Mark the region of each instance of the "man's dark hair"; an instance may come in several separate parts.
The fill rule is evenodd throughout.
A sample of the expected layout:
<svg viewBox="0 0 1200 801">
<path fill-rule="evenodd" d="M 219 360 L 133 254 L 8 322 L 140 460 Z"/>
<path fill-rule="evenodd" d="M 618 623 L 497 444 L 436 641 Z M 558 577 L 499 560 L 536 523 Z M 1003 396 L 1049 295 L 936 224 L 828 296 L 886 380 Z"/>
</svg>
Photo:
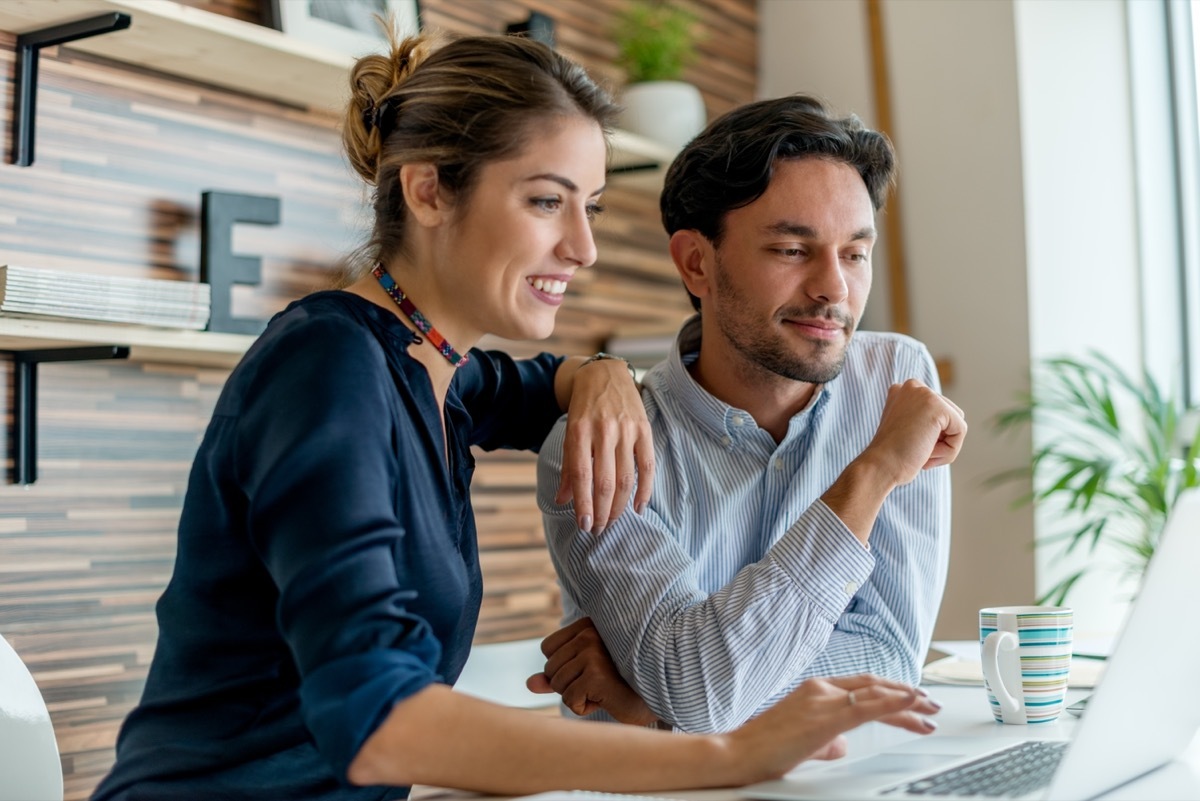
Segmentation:
<svg viewBox="0 0 1200 801">
<path fill-rule="evenodd" d="M 876 212 L 882 208 L 895 173 L 895 156 L 891 143 L 884 134 L 867 129 L 855 115 L 836 119 L 821 100 L 800 94 L 745 104 L 719 117 L 685 147 L 668 168 L 660 201 L 663 224 L 669 236 L 679 230 L 696 230 L 716 246 L 720 245 L 726 213 L 750 204 L 767 192 L 777 161 L 813 157 L 843 162 L 854 168 L 862 178 Z M 693 306 L 699 311 L 699 299 L 690 295 Z"/>
</svg>

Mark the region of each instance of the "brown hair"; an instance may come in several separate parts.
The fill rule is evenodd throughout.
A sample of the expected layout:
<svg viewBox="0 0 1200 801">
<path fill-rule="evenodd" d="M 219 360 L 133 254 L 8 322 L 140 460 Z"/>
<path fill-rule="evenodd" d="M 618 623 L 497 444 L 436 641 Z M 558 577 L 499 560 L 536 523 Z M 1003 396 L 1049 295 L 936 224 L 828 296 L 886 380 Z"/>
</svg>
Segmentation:
<svg viewBox="0 0 1200 801">
<path fill-rule="evenodd" d="M 482 166 L 519 154 L 538 122 L 554 116 L 582 115 L 594 119 L 607 134 L 617 110 L 610 97 L 581 67 L 538 41 L 516 36 L 477 36 L 446 40 L 424 35 L 391 42 L 390 53 L 360 58 L 350 74 L 351 100 L 343 123 L 343 143 L 350 163 L 367 184 L 374 186 L 374 224 L 370 241 L 362 248 L 357 260 L 368 264 L 403 251 L 406 210 L 398 175 L 402 164 L 425 162 L 437 165 L 440 189 L 449 192 L 456 203 L 465 205 Z"/>
<path fill-rule="evenodd" d="M 861 175 L 875 210 L 881 210 L 895 175 L 895 153 L 886 135 L 866 128 L 855 115 L 837 119 L 819 99 L 798 94 L 750 103 L 735 109 L 714 121 L 676 156 L 666 174 L 660 204 L 663 223 L 668 235 L 680 230 L 695 230 L 719 247 L 726 213 L 751 204 L 766 192 L 778 161 L 814 157 L 846 163 Z M 700 300 L 688 292 L 694 309 L 700 310 Z"/>
</svg>

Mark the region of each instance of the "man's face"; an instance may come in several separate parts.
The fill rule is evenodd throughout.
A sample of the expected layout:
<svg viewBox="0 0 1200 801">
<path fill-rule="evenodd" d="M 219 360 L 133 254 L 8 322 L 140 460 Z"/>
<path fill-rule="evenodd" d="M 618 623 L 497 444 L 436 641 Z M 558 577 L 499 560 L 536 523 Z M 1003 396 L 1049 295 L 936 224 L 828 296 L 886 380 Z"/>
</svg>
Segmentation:
<svg viewBox="0 0 1200 801">
<path fill-rule="evenodd" d="M 711 294 L 703 299 L 704 317 L 714 316 L 718 331 L 750 366 L 799 382 L 824 383 L 839 375 L 848 344 L 861 316 L 872 283 L 871 253 L 875 241 L 874 212 L 866 186 L 856 170 L 847 164 L 819 158 L 780 161 L 766 193 L 751 204 L 726 214 L 723 238 L 716 252 Z"/>
</svg>

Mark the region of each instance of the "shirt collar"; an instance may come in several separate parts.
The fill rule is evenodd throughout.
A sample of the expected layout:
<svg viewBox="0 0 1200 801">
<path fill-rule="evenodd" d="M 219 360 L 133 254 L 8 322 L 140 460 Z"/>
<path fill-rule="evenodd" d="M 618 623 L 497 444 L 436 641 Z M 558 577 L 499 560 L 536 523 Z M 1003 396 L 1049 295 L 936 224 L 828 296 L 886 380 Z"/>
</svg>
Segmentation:
<svg viewBox="0 0 1200 801">
<path fill-rule="evenodd" d="M 702 337 L 701 316 L 697 313 L 683 324 L 668 357 L 665 379 L 666 388 L 706 431 L 729 447 L 742 433 L 754 430 L 757 425 L 750 413 L 727 404 L 709 393 L 694 379 L 687 367 L 698 359 Z M 837 378 L 817 388 L 807 405 L 791 419 L 788 439 L 803 427 L 803 421 L 812 410 L 827 403 L 831 388 L 837 382 Z"/>
</svg>

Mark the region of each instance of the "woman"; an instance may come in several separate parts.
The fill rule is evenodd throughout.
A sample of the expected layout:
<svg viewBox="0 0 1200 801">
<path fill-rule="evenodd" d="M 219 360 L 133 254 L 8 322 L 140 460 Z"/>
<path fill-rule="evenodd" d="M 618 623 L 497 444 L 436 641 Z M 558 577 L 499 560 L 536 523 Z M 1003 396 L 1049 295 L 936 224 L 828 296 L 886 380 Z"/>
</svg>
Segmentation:
<svg viewBox="0 0 1200 801">
<path fill-rule="evenodd" d="M 561 498 L 575 494 L 582 528 L 599 529 L 625 504 L 635 461 L 648 480 L 650 445 L 634 385 L 614 360 L 560 360 L 546 355 L 524 362 L 469 349 L 486 333 L 513 339 L 547 337 L 569 280 L 597 257 L 590 227 L 605 180 L 605 129 L 615 108 L 582 70 L 538 43 L 510 37 L 476 37 L 434 49 L 425 39 L 411 39 L 356 64 L 344 137 L 351 164 L 375 190 L 375 224 L 366 274 L 341 291 L 316 293 L 281 312 L 230 376 L 193 468 L 181 521 L 176 571 L 159 605 L 160 637 L 143 698 L 122 728 L 116 765 L 94 797 L 102 799 L 401 799 L 414 782 L 509 793 L 576 787 L 612 790 L 725 785 L 777 775 L 805 757 L 840 753 L 839 732 L 876 717 L 921 733 L 934 706 L 910 689 L 867 677 L 807 683 L 773 710 L 729 736 L 695 737 L 550 719 L 492 705 L 449 691 L 466 658 L 482 595 L 470 498 L 471 446 L 536 448 L 568 399 L 577 426 L 574 463 Z M 642 480 L 634 505 L 643 504 L 651 481 Z"/>
</svg>

